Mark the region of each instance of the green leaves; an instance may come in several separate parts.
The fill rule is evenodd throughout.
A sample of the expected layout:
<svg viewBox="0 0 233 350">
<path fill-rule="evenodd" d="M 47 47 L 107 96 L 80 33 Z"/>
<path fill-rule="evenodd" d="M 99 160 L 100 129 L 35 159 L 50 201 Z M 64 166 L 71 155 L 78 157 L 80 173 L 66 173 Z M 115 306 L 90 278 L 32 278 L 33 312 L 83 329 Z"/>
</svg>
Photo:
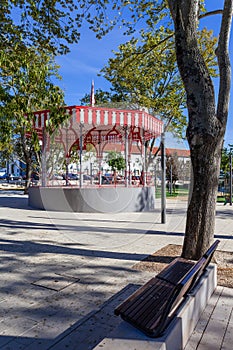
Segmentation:
<svg viewBox="0 0 233 350">
<path fill-rule="evenodd" d="M 128 100 L 133 105 L 149 108 L 152 113 L 161 117 L 167 125 L 167 129 L 179 136 L 184 137 L 185 128 L 187 123 L 184 111 L 186 107 L 186 96 L 182 82 L 179 73 L 176 61 L 173 33 L 167 26 L 160 26 L 150 31 L 142 30 L 138 39 L 134 38 L 124 44 L 119 46 L 119 51 L 114 52 L 115 57 L 109 59 L 108 64 L 102 70 L 104 77 L 112 83 L 113 89 L 122 100 Z M 200 48 L 206 63 L 212 76 L 217 76 L 216 67 L 215 51 L 217 39 L 213 37 L 212 31 L 208 31 L 204 28 L 199 34 L 199 42 Z"/>
<path fill-rule="evenodd" d="M 58 67 L 54 62 L 52 55 L 43 50 L 39 51 L 34 47 L 26 47 L 21 41 L 16 49 L 10 47 L 0 52 L 0 80 L 1 84 L 0 95 L 1 99 L 0 110 L 0 149 L 9 149 L 17 154 L 17 158 L 24 162 L 27 167 L 27 174 L 30 174 L 30 170 L 33 165 L 32 158 L 37 159 L 40 151 L 39 141 L 36 133 L 34 130 L 34 121 L 35 117 L 33 112 L 43 109 L 51 110 L 50 126 L 48 124 L 48 131 L 52 130 L 56 127 L 58 118 L 60 120 L 60 106 L 64 104 L 63 92 L 53 82 L 54 79 L 59 78 L 58 71 Z M 30 133 L 31 137 L 27 138 L 25 133 Z"/>
<path fill-rule="evenodd" d="M 67 53 L 69 50 L 68 44 L 78 43 L 80 36 L 80 28 L 83 24 L 87 24 L 96 34 L 97 38 L 101 38 L 109 32 L 115 25 L 124 28 L 126 36 L 136 31 L 136 24 L 145 24 L 151 28 L 167 13 L 166 1 L 160 1 L 136 0 L 132 1 L 120 0 L 115 0 L 111 1 L 105 0 L 100 0 L 96 1 L 92 0 L 42 0 L 38 2 L 31 0 L 2 0 L 0 4 L 0 20 L 1 24 L 0 45 L 7 45 L 7 41 L 13 41 L 17 38 L 24 41 L 25 44 L 39 47 L 49 51 L 54 54 L 61 53 Z"/>
<path fill-rule="evenodd" d="M 179 77 L 175 56 L 173 38 L 170 32 L 162 26 L 152 32 L 141 31 L 141 41 L 134 38 L 125 44 L 121 45 L 118 52 L 115 52 L 115 57 L 110 59 L 107 66 L 102 69 L 104 77 L 112 83 L 114 89 L 123 100 L 127 100 L 138 107 L 148 107 L 152 113 L 168 120 L 172 117 L 175 118 L 177 124 L 184 123 L 186 118 L 183 118 L 182 109 L 185 106 L 184 91 L 182 83 Z"/>
<path fill-rule="evenodd" d="M 107 91 L 103 91 L 102 89 L 97 89 L 95 92 L 95 105 L 109 107 L 111 108 L 112 107 L 116 104 L 119 106 L 120 103 L 122 103 L 121 97 L 116 93 Z M 90 105 L 90 94 L 86 94 L 81 100 L 81 105 Z"/>
<path fill-rule="evenodd" d="M 58 71 L 58 67 L 54 64 L 52 56 L 42 51 L 39 51 L 35 48 L 29 48 L 24 46 L 23 49 L 2 51 L 0 54 L 0 62 L 1 66 L 0 73 L 0 79 L 4 94 L 8 96 L 8 101 L 3 102 L 5 109 L 5 114 L 8 110 L 12 119 L 12 113 L 14 117 L 21 116 L 39 109 L 48 109 L 51 105 L 60 106 L 63 102 L 63 93 L 57 86 L 53 84 L 51 79 L 55 78 L 59 78 Z"/>
<path fill-rule="evenodd" d="M 113 171 L 117 170 L 119 171 L 123 169 L 125 169 L 125 162 L 124 158 L 121 154 L 114 151 L 110 151 L 106 158 L 107 165 L 108 164 L 110 166 Z"/>
<path fill-rule="evenodd" d="M 225 174 L 229 173 L 230 165 L 230 156 L 231 150 L 230 150 L 225 147 L 225 148 L 222 149 L 221 161 L 221 165 L 220 168 Z"/>
</svg>

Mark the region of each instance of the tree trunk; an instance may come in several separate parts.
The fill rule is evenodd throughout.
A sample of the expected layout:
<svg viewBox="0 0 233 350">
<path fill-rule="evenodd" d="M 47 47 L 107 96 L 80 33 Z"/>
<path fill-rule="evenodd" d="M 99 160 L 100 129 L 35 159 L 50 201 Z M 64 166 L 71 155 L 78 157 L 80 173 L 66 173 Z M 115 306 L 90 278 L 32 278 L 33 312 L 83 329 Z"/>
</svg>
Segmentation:
<svg viewBox="0 0 233 350">
<path fill-rule="evenodd" d="M 215 208 L 220 164 L 222 137 L 220 136 L 216 137 L 216 139 L 209 137 L 209 142 L 207 142 L 196 149 L 191 149 L 191 155 L 193 171 L 193 190 L 191 194 L 191 199 L 189 203 L 187 214 L 186 229 L 184 242 L 182 256 L 186 258 L 199 259 L 202 254 L 204 253 L 211 243 L 213 238 L 215 225 Z M 217 138 L 219 141 L 216 145 Z"/>
<path fill-rule="evenodd" d="M 28 189 L 30 185 L 32 172 L 31 159 L 27 159 L 26 162 L 26 175 L 25 184 L 24 193 L 26 194 L 28 193 Z"/>
<path fill-rule="evenodd" d="M 232 0 L 225 0 L 225 4 L 218 48 L 217 52 L 220 72 L 220 87 L 218 101 L 218 107 L 216 111 L 214 88 L 207 68 L 198 46 L 197 37 L 197 30 L 199 7 L 199 0 L 168 0 L 169 6 L 175 26 L 175 41 L 177 62 L 187 95 L 187 102 L 189 121 L 188 120 L 187 137 L 190 148 L 193 176 L 193 189 L 190 202 L 188 207 L 186 227 L 182 256 L 186 258 L 198 259 L 209 246 L 214 236 L 215 212 L 215 207 L 221 156 L 221 150 L 225 131 L 228 112 L 230 84 L 230 74 L 228 54 L 228 44 L 232 10 Z"/>
</svg>

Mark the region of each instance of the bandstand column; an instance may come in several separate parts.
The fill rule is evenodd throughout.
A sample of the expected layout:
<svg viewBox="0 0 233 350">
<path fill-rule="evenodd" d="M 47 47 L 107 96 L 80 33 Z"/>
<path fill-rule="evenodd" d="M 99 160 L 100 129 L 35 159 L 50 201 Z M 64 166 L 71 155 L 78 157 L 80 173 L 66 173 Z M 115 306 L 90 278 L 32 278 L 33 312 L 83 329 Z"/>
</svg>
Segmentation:
<svg viewBox="0 0 233 350">
<path fill-rule="evenodd" d="M 70 159 L 69 150 L 69 136 L 68 121 L 65 121 L 64 125 L 65 133 L 65 146 L 66 162 L 66 177 L 65 175 L 66 186 L 69 186 L 69 178 L 68 180 L 69 168 Z"/>
<path fill-rule="evenodd" d="M 82 165 L 82 156 L 83 142 L 83 138 L 82 134 L 83 130 L 83 126 L 81 122 L 80 124 L 80 129 L 79 146 L 79 166 L 80 170 L 79 179 L 79 184 L 80 188 L 82 187 L 83 183 Z"/>
<path fill-rule="evenodd" d="M 125 128 L 125 187 L 128 187 L 129 182 L 128 175 L 128 161 L 129 149 L 128 145 L 130 144 L 128 142 L 129 134 L 127 126 Z"/>
<path fill-rule="evenodd" d="M 132 179 L 131 162 L 132 145 L 133 143 L 133 136 L 132 129 L 131 129 L 128 136 L 129 141 L 127 142 L 129 143 L 128 146 L 128 161 L 127 159 L 128 163 L 128 181 L 130 187 L 132 184 Z"/>
<path fill-rule="evenodd" d="M 141 139 L 142 139 L 141 153 L 142 159 L 142 174 L 141 172 L 142 180 L 142 184 L 144 188 L 145 184 L 145 158 L 146 156 L 145 151 L 146 153 L 145 143 L 144 130 L 142 131 L 143 135 Z"/>
<path fill-rule="evenodd" d="M 41 171 L 42 169 L 41 177 L 41 181 L 42 187 L 45 187 L 47 184 L 47 178 L 46 173 L 47 175 L 46 166 L 46 150 L 47 134 L 45 129 L 43 126 L 42 133 L 42 147 L 41 164 Z"/>
<path fill-rule="evenodd" d="M 129 152 L 128 159 L 128 182 L 130 186 L 132 183 L 131 168 L 131 156 Z"/>
<path fill-rule="evenodd" d="M 68 178 L 69 174 L 69 167 L 70 159 L 68 155 L 66 155 L 66 177 L 65 175 L 66 182 L 66 186 L 69 186 L 69 182 Z"/>
<path fill-rule="evenodd" d="M 161 177 L 161 217 L 161 223 L 166 223 L 166 169 L 165 150 L 165 134 L 164 131 L 161 135 L 161 168 L 162 172 Z"/>
<path fill-rule="evenodd" d="M 102 185 L 102 173 L 101 169 L 102 163 L 102 154 L 99 154 L 98 157 L 98 161 L 99 175 L 99 185 Z"/>
<path fill-rule="evenodd" d="M 102 156 L 101 141 L 101 131 L 99 131 L 98 142 L 98 158 L 99 174 L 99 185 L 102 185 L 102 175 L 101 170 L 102 160 Z"/>
</svg>

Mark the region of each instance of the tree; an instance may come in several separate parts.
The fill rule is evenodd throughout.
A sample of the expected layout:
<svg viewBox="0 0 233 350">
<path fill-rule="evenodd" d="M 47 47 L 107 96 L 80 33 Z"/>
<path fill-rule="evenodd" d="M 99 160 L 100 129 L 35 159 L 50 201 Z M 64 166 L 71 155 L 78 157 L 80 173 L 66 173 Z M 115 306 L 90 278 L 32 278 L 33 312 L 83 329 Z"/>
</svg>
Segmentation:
<svg viewBox="0 0 233 350">
<path fill-rule="evenodd" d="M 0 16 L 2 28 L 0 35 L 1 45 L 9 46 L 9 36 L 19 37 L 19 33 L 27 40 L 52 49 L 57 52 L 55 43 L 57 39 L 63 38 L 65 42 L 78 41 L 78 30 L 73 24 L 81 25 L 82 21 L 86 20 L 99 38 L 105 34 L 121 21 L 128 35 L 136 31 L 136 23 L 148 30 L 158 25 L 159 21 L 162 21 L 163 26 L 171 29 L 171 16 L 174 29 L 177 65 L 186 91 L 188 114 L 188 120 L 187 137 L 190 147 L 194 184 L 190 203 L 188 209 L 184 243 L 182 255 L 188 258 L 198 259 L 210 244 L 214 233 L 215 205 L 220 165 L 221 152 L 228 114 L 230 86 L 230 67 L 228 47 L 232 16 L 232 0 L 224 0 L 224 9 L 212 13 L 222 13 L 221 25 L 216 53 L 218 61 L 220 79 L 217 105 L 216 107 L 214 88 L 209 71 L 198 43 L 197 36 L 199 22 L 200 18 L 207 15 L 204 11 L 204 0 L 142 0 L 128 1 L 122 0 L 104 1 L 82 0 L 76 1 L 72 0 L 58 1 L 43 0 L 38 3 L 30 0 L 1 1 Z M 16 6 L 21 9 L 22 21 L 18 19 L 13 23 L 11 6 Z M 171 37 L 171 31 L 167 32 L 167 38 Z"/>
<path fill-rule="evenodd" d="M 222 14 L 221 24 L 216 52 L 219 70 L 219 87 L 217 107 L 215 101 L 215 93 L 211 76 L 198 42 L 198 28 L 200 18 L 207 15 L 203 6 L 204 0 L 185 0 L 151 1 L 143 0 L 132 3 L 119 1 L 117 5 L 128 6 L 129 11 L 136 11 L 132 16 L 133 20 L 129 26 L 129 32 L 133 29 L 135 21 L 140 18 L 145 26 L 152 28 L 162 19 L 164 25 L 169 27 L 170 23 L 168 17 L 166 22 L 167 4 L 174 26 L 175 46 L 177 63 L 186 94 L 188 113 L 188 125 L 186 133 L 190 148 L 193 177 L 193 190 L 188 208 L 185 235 L 182 256 L 186 258 L 198 259 L 208 248 L 213 238 L 215 218 L 215 207 L 220 166 L 221 152 L 225 132 L 229 106 L 230 83 L 229 37 L 232 18 L 232 6 L 233 0 L 224 0 L 224 9 L 212 12 Z"/>
<path fill-rule="evenodd" d="M 103 91 L 102 89 L 97 89 L 95 92 L 95 105 L 98 106 L 112 106 L 115 104 L 121 103 L 122 101 L 120 96 L 116 93 L 107 91 Z M 81 105 L 86 105 L 84 106 L 90 105 L 90 94 L 86 94 L 81 100 Z"/>
<path fill-rule="evenodd" d="M 141 35 L 136 39 L 134 38 L 119 47 L 119 51 L 115 53 L 115 57 L 109 59 L 108 63 L 102 70 L 104 77 L 111 82 L 112 86 L 111 90 L 115 92 L 121 101 L 127 101 L 131 108 L 136 106 L 138 109 L 142 106 L 148 108 L 151 114 L 158 116 L 163 120 L 165 124 L 164 131 L 172 132 L 175 137 L 185 138 L 185 132 L 187 125 L 187 119 L 185 111 L 186 107 L 186 96 L 183 83 L 179 73 L 176 61 L 173 32 L 170 29 L 160 25 L 159 28 L 152 28 L 148 33 L 141 29 Z M 204 58 L 211 76 L 216 77 L 216 67 L 217 65 L 215 53 L 217 38 L 213 37 L 213 33 L 205 28 L 198 31 L 198 41 L 201 52 Z M 154 154 L 155 139 L 146 142 L 146 147 L 147 155 L 145 160 L 146 168 L 155 160 L 160 148 Z"/>
<path fill-rule="evenodd" d="M 115 57 L 109 59 L 108 64 L 101 70 L 104 76 L 112 85 L 111 89 L 118 96 L 120 101 L 128 101 L 128 104 L 137 108 L 145 107 L 149 109 L 151 114 L 158 115 L 165 123 L 167 131 L 170 131 L 177 136 L 184 137 L 184 130 L 187 125 L 185 111 L 186 105 L 185 92 L 183 84 L 179 74 L 175 56 L 174 41 L 172 31 L 159 25 L 159 28 L 154 28 L 148 32 L 141 30 L 140 36 L 136 39 L 134 38 L 124 44 L 120 45 L 118 52 L 114 52 Z M 213 35 L 212 31 L 207 31 L 205 28 L 198 33 L 198 41 L 212 76 L 216 76 L 216 61 L 214 53 L 217 39 Z"/>
<path fill-rule="evenodd" d="M 119 23 L 119 15 L 122 20 L 123 27 L 126 23 L 130 25 L 127 29 L 128 33 L 133 31 L 133 24 L 125 20 L 120 8 L 131 4 L 123 0 L 115 0 L 111 1 L 107 0 L 102 1 L 86 0 L 42 0 L 38 1 L 28 0 L 1 0 L 0 5 L 0 21 L 1 25 L 0 40 L 0 45 L 1 49 L 9 47 L 9 42 L 18 40 L 23 41 L 26 46 L 34 46 L 54 54 L 70 52 L 69 44 L 77 43 L 80 37 L 80 29 L 83 24 L 87 24 L 91 30 L 96 33 L 97 38 L 100 38 L 107 33 Z M 133 15 L 134 9 L 129 7 L 129 10 Z"/>
<path fill-rule="evenodd" d="M 8 149 L 8 158 L 11 153 L 15 153 L 19 159 L 25 163 L 26 169 L 26 189 L 29 185 L 29 182 L 33 168 L 33 162 L 39 164 L 40 147 L 38 138 L 34 128 L 35 116 L 32 112 L 42 109 L 50 109 L 50 124 L 47 125 L 48 130 L 55 127 L 59 123 L 61 118 L 60 107 L 63 103 L 63 93 L 58 86 L 54 85 L 51 79 L 55 77 L 59 77 L 57 71 L 58 67 L 54 63 L 53 58 L 47 53 L 39 51 L 35 48 L 24 47 L 24 51 L 16 46 L 12 49 L 1 51 L 0 56 L 1 69 L 0 70 L 0 79 L 2 88 L 1 95 L 3 97 L 0 106 L 0 149 Z M 32 135 L 28 138 L 27 134 Z"/>
<path fill-rule="evenodd" d="M 186 90 L 189 121 L 188 120 L 187 137 L 190 148 L 193 176 L 193 190 L 188 208 L 185 236 L 182 255 L 186 258 L 198 259 L 209 246 L 214 234 L 215 212 L 215 207 L 220 166 L 221 153 L 228 114 L 230 85 L 230 65 L 228 49 L 229 43 L 229 38 L 232 16 L 232 0 L 225 0 L 222 12 L 222 18 L 218 44 L 216 52 L 218 60 L 220 78 L 218 100 L 216 109 L 214 87 L 210 75 L 198 45 L 197 39 L 198 17 L 201 9 L 199 0 L 168 0 L 169 7 L 174 24 L 177 63 Z"/>
<path fill-rule="evenodd" d="M 125 169 L 125 162 L 124 158 L 121 154 L 114 151 L 110 151 L 112 152 L 109 152 L 106 158 L 106 161 L 107 163 L 115 173 L 116 169 L 117 170 L 119 171 L 123 169 Z"/>
<path fill-rule="evenodd" d="M 176 182 L 179 178 L 178 169 L 179 163 L 178 159 L 177 154 L 175 154 L 167 156 L 166 161 L 166 178 L 168 182 L 170 191 L 171 194 L 173 189 L 175 189 L 175 184 Z"/>
<path fill-rule="evenodd" d="M 15 41 L 19 41 L 23 42 L 25 46 L 35 46 L 38 48 L 43 49 L 52 53 L 64 53 L 69 51 L 67 43 L 77 42 L 80 34 L 78 30 L 79 22 L 83 20 L 84 14 L 80 13 L 79 18 L 76 15 L 76 22 L 74 21 L 74 17 L 71 17 L 71 13 L 77 9 L 77 5 L 71 0 L 64 1 L 60 0 L 56 1 L 44 0 L 37 2 L 29 0 L 9 0 L 11 1 L 2 0 L 0 4 L 0 19 L 1 23 L 0 44 L 3 50 L 9 47 L 9 42 Z"/>
<path fill-rule="evenodd" d="M 227 148 L 223 148 L 222 151 L 221 160 L 221 164 L 220 168 L 222 172 L 226 174 L 228 171 L 229 173 L 230 163 L 229 161 L 230 157 L 230 152 Z"/>
</svg>

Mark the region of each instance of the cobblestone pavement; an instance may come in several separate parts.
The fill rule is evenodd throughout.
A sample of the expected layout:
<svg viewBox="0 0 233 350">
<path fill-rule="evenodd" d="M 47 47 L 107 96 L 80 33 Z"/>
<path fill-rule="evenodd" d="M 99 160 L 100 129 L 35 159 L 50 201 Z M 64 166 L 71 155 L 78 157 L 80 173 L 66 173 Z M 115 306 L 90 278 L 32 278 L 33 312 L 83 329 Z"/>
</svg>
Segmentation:
<svg viewBox="0 0 233 350">
<path fill-rule="evenodd" d="M 151 273 L 137 271 L 132 268 L 135 263 L 168 244 L 182 244 L 185 227 L 187 201 L 167 200 L 167 209 L 166 224 L 160 224 L 161 216 L 158 202 L 156 211 L 148 213 L 79 213 L 49 212 L 31 209 L 28 205 L 27 196 L 17 191 L 0 191 L 1 261 L 0 318 L 0 349 L 9 350 L 25 349 L 29 350 L 54 349 L 66 349 L 85 350 L 92 349 L 120 322 L 120 318 L 113 315 L 114 307 L 141 284 L 151 277 Z M 218 204 L 216 219 L 216 238 L 220 239 L 220 250 L 233 251 L 233 224 L 232 207 Z M 216 348 L 204 347 L 209 341 L 199 327 L 192 339 L 193 344 L 200 344 L 199 350 Z M 217 292 L 220 312 L 224 312 L 221 307 L 233 292 L 219 288 Z M 203 328 L 213 330 L 214 324 L 210 322 Z M 230 327 L 225 333 L 232 329 L 232 316 L 227 318 Z M 222 350 L 228 349 L 227 344 L 222 341 Z M 212 312 L 211 317 L 216 321 L 216 313 Z M 187 346 L 187 350 L 195 349 Z"/>
</svg>

